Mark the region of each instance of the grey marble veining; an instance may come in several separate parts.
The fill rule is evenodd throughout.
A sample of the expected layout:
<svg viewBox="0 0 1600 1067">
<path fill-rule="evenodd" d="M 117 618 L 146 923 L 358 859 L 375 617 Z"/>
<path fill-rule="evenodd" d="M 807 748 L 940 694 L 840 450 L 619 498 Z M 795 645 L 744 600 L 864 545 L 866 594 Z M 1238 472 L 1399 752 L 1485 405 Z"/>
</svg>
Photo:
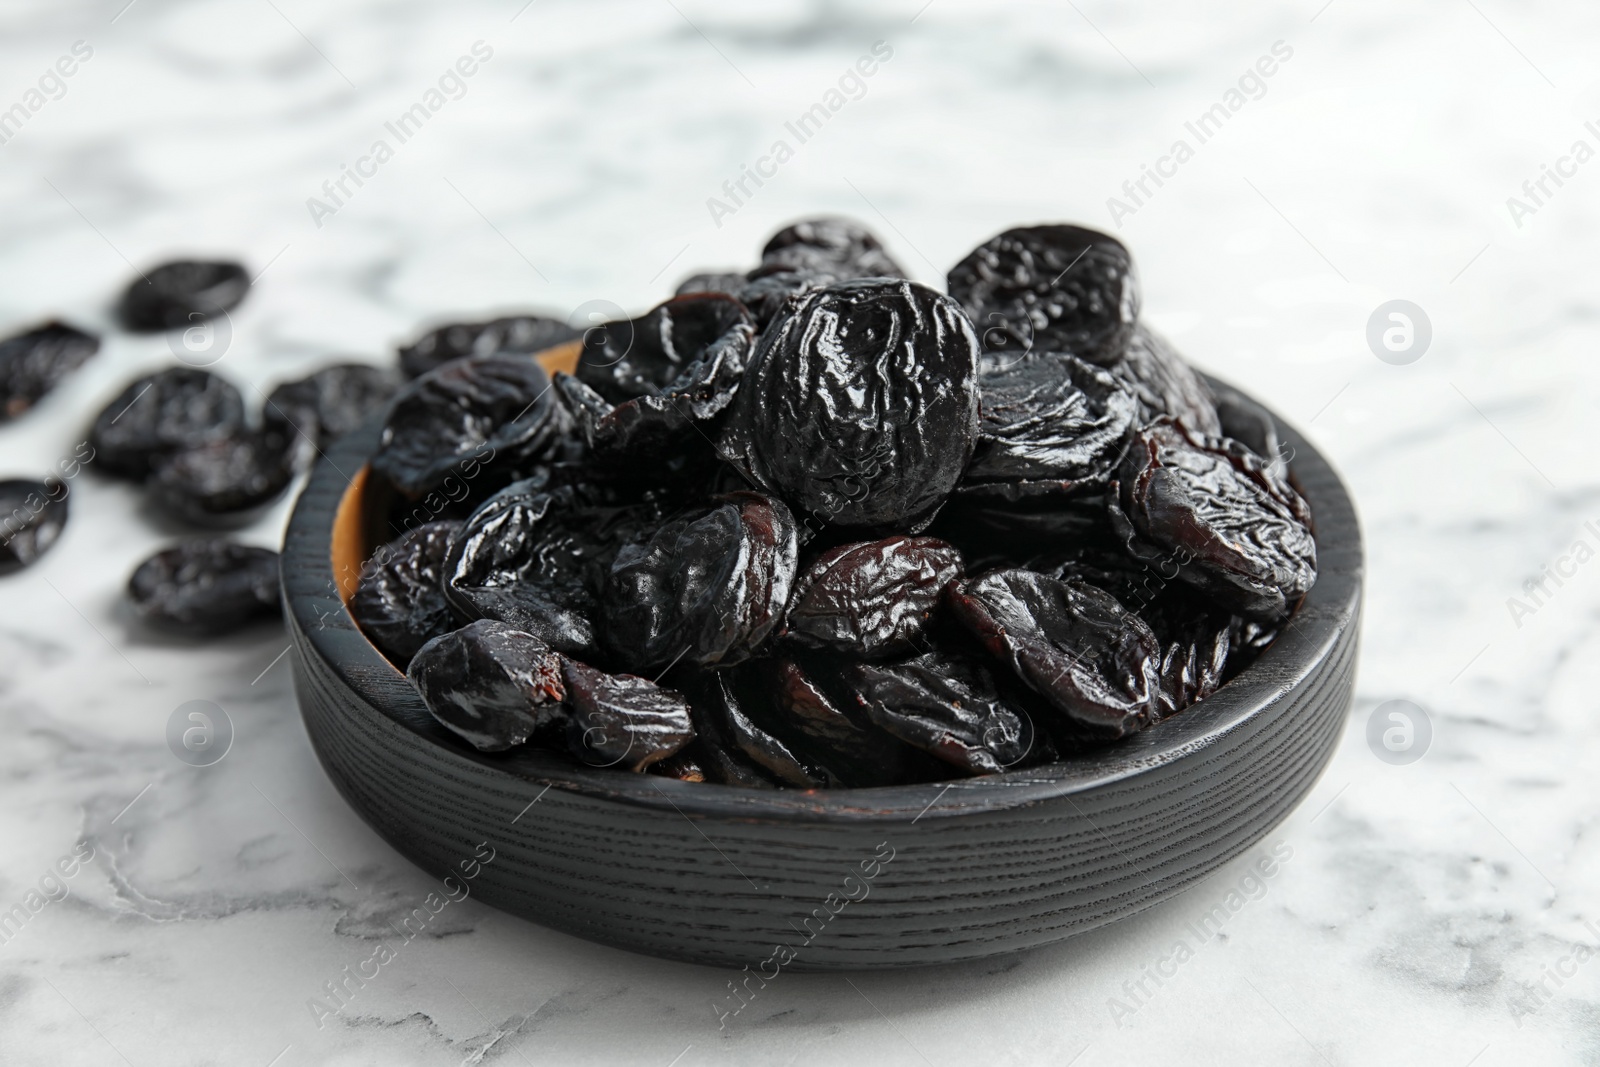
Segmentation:
<svg viewBox="0 0 1600 1067">
<path fill-rule="evenodd" d="M 1569 3 L 1397 6 L 1346 0 L 1232 4 L 1214 11 L 1176 4 L 568 2 L 312 3 L 301 0 L 15 1 L 0 12 L 0 111 L 23 104 L 0 150 L 0 330 L 56 314 L 107 333 L 102 353 L 26 418 L 0 427 L 3 474 L 42 473 L 73 452 L 91 415 L 137 373 L 172 362 L 166 341 L 109 331 L 109 303 L 134 270 L 177 251 L 236 253 L 261 273 L 217 370 L 258 389 L 341 356 L 383 361 L 426 321 L 501 308 L 648 307 L 691 271 L 750 263 L 766 234 L 797 214 L 843 211 L 872 224 L 915 277 L 932 283 L 976 242 L 1015 222 L 1070 218 L 1117 230 L 1139 257 L 1149 318 L 1208 371 L 1246 386 L 1311 433 L 1353 486 L 1371 551 L 1358 704 L 1334 762 L 1312 797 L 1265 843 L 1183 898 L 1060 947 L 982 965 L 856 978 L 784 974 L 721 1031 L 711 1008 L 728 976 L 594 946 L 501 915 L 469 899 L 442 905 L 419 937 L 401 943 L 393 928 L 441 888 L 379 841 L 338 798 L 309 749 L 271 626 L 197 647 L 147 637 L 129 624 L 119 589 L 135 562 L 177 534 L 124 485 L 80 474 L 68 533 L 41 564 L 0 584 L 0 912 L 21 903 L 28 919 L 0 946 L 0 1063 L 68 1065 L 591 1063 L 982 1063 L 1587 1064 L 1600 1058 L 1600 843 L 1596 836 L 1600 625 L 1600 479 L 1594 468 L 1600 334 L 1600 161 L 1576 161 L 1575 141 L 1600 149 L 1594 9 Z M 177 762 L 163 740 L 169 714 L 192 698 L 224 706 L 237 732 L 226 759 L 202 770 Z M 1434 338 L 1420 361 L 1392 367 L 1367 348 L 1367 317 L 1397 297 L 1425 309 Z M 1395 698 L 1426 708 L 1434 736 L 1421 760 L 1395 767 L 1368 748 L 1368 716 Z M 804 144 L 785 130 L 880 40 L 893 56 Z M 478 44 L 491 53 L 403 143 L 387 129 Z M 706 204 L 785 137 L 794 154 L 727 215 Z M 1266 56 L 1290 52 L 1202 142 L 1188 129 Z M 388 942 L 393 956 L 329 1018 L 307 1005 Z M 80 41 L 93 53 L 30 109 L 29 89 Z M 307 202 L 358 164 L 372 173 L 317 218 Z M 287 504 L 242 536 L 275 545 Z M 362 165 L 384 139 L 393 157 Z"/>
</svg>

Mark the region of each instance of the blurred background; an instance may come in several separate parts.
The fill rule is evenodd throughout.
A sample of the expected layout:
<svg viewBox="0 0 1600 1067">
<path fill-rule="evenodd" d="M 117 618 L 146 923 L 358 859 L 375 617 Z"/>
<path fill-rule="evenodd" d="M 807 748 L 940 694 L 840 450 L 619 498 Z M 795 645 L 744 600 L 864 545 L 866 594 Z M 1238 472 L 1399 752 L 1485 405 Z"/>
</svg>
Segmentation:
<svg viewBox="0 0 1600 1067">
<path fill-rule="evenodd" d="M 185 531 L 149 511 L 133 487 L 82 474 L 64 537 L 36 567 L 0 581 L 0 908 L 9 907 L 80 837 L 96 858 L 0 952 L 0 1061 L 49 1064 L 692 1063 L 1594 1063 L 1600 1056 L 1600 967 L 1570 961 L 1599 942 L 1595 686 L 1600 535 L 1592 424 L 1599 400 L 1600 85 L 1593 62 L 1600 10 L 1574 3 L 1479 0 L 1401 6 L 1369 0 L 1226 3 L 726 2 L 663 0 L 312 3 L 307 0 L 11 0 L 0 14 L 0 332 L 57 316 L 104 336 L 100 353 L 24 418 L 0 426 L 0 476 L 40 476 L 70 454 L 95 413 L 135 375 L 176 363 L 167 338 L 117 331 L 110 306 L 137 271 L 179 254 L 241 259 L 256 280 L 213 371 L 262 390 L 335 361 L 393 362 L 395 348 L 438 322 L 512 310 L 648 309 L 696 270 L 751 267 L 768 234 L 800 215 L 849 214 L 873 228 L 914 278 L 935 286 L 970 248 L 1013 224 L 1069 220 L 1113 232 L 1135 253 L 1149 320 L 1199 366 L 1252 392 L 1310 435 L 1351 482 L 1369 541 L 1368 605 L 1357 702 L 1339 754 L 1312 797 L 1273 837 L 1294 855 L 1245 912 L 1130 1017 L 1110 1010 L 1191 918 L 1230 890 L 1245 866 L 1141 917 L 1046 951 L 980 966 L 854 980 L 793 974 L 727 1031 L 709 1010 L 728 976 L 588 945 L 468 904 L 322 1028 L 305 1003 L 428 890 L 428 880 L 367 830 L 324 778 L 297 719 L 280 633 L 269 627 L 199 646 L 153 639 L 130 624 L 120 591 L 135 563 Z M 237 733 L 227 759 L 202 771 L 174 761 L 163 736 L 172 709 L 195 698 L 223 705 Z M 1367 745 L 1368 718 L 1389 700 L 1412 701 L 1430 725 L 1424 750 L 1398 766 Z M 1427 341 L 1381 359 L 1382 307 L 1397 299 Z M 1582 539 L 1591 551 L 1537 604 L 1525 589 Z M 275 548 L 290 500 L 240 536 Z M 790 127 L 820 102 L 829 114 L 798 133 Z"/>
</svg>

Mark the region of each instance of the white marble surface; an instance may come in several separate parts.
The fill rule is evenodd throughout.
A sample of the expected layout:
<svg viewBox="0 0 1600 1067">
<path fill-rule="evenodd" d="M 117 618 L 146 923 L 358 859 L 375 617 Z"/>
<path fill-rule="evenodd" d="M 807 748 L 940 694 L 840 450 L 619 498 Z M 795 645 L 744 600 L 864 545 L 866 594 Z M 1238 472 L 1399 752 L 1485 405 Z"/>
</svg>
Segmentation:
<svg viewBox="0 0 1600 1067">
<path fill-rule="evenodd" d="M 1309 801 L 1269 839 L 1293 851 L 1266 886 L 1125 1018 L 1109 1006 L 1248 873 L 1242 859 L 1181 900 L 1060 947 L 981 966 L 854 978 L 789 975 L 720 1033 L 709 1006 L 724 976 L 587 944 L 462 902 L 320 1030 L 306 1002 L 432 887 L 344 806 L 310 752 L 271 626 L 198 648 L 154 641 L 129 627 L 118 592 L 131 566 L 171 535 L 125 486 L 81 475 L 67 535 L 42 564 L 0 585 L 0 910 L 20 901 L 80 838 L 95 855 L 0 951 L 0 1063 L 54 1065 L 668 1063 L 1585 1064 L 1600 1061 L 1600 962 L 1533 997 L 1526 988 L 1600 935 L 1597 711 L 1600 563 L 1586 562 L 1517 627 L 1506 604 L 1600 519 L 1594 412 L 1600 397 L 1600 162 L 1589 162 L 1517 227 L 1504 202 L 1600 120 L 1592 54 L 1600 13 L 1579 3 L 1393 5 L 1375 0 L 1214 5 L 1079 0 L 1074 4 L 621 2 L 317 3 L 303 0 L 10 1 L 0 13 L 0 108 L 8 107 L 80 39 L 94 54 L 0 151 L 0 329 L 57 313 L 96 328 L 131 270 L 175 251 L 238 253 L 263 273 L 218 371 L 263 386 L 344 353 L 381 360 L 424 319 L 505 306 L 649 305 L 691 268 L 750 262 L 764 235 L 793 215 L 829 210 L 861 216 L 923 281 L 1007 223 L 1063 218 L 1110 226 L 1106 202 L 1281 39 L 1293 57 L 1120 228 L 1142 263 L 1148 314 L 1205 367 L 1245 384 L 1311 432 L 1353 485 L 1370 545 L 1369 600 L 1357 704 L 1336 759 Z M 88 417 L 134 373 L 171 361 L 164 342 L 111 333 L 93 365 L 0 437 L 4 474 L 40 473 L 71 452 Z M 704 204 L 880 39 L 894 55 L 812 141 L 719 228 Z M 493 58 L 320 229 L 305 204 L 480 39 Z M 229 756 L 203 771 L 176 762 L 162 739 L 170 712 L 191 698 L 221 703 L 238 728 Z M 1420 762 L 1390 767 L 1368 751 L 1363 728 L 1377 704 L 1400 697 L 1429 709 L 1435 738 Z M 1380 363 L 1363 340 L 1369 313 L 1400 296 L 1431 316 L 1433 346 L 1409 367 Z M 245 535 L 275 544 L 287 507 Z"/>
</svg>

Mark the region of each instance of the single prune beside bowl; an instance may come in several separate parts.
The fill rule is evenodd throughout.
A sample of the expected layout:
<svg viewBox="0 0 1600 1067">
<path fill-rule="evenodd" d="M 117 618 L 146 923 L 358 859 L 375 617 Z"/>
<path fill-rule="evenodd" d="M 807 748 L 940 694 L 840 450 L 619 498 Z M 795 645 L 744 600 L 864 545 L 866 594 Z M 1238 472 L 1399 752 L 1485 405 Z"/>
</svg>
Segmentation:
<svg viewBox="0 0 1600 1067">
<path fill-rule="evenodd" d="M 416 378 L 446 363 L 460 358 L 508 353 L 533 353 L 578 339 L 581 333 L 560 319 L 538 314 L 524 314 L 481 322 L 455 323 L 436 328 L 399 350 L 399 365 L 406 378 Z"/>
<path fill-rule="evenodd" d="M 63 379 L 74 371 L 98 351 L 101 343 L 97 337 L 56 321 L 51 322 L 0 340 L 0 422 L 16 418 L 28 411 Z"/>
<path fill-rule="evenodd" d="M 934 650 L 902 662 L 859 664 L 849 671 L 858 688 L 860 702 L 871 721 L 886 732 L 970 775 L 997 773 L 1021 761 L 1028 753 L 1028 732 L 1023 715 L 1004 702 L 989 671 L 971 659 Z"/>
<path fill-rule="evenodd" d="M 406 674 L 436 720 L 482 752 L 502 751 L 525 742 L 538 730 L 560 723 L 567 715 L 561 703 L 566 697 L 559 655 L 535 637 L 495 620 L 480 620 L 429 641 L 414 654 Z"/>
<path fill-rule="evenodd" d="M 574 660 L 563 658 L 562 669 L 570 712 L 567 728 L 568 747 L 576 757 L 590 765 L 618 766 L 637 772 L 682 750 L 695 737 L 688 700 L 680 693 L 631 674 L 611 675 Z"/>
<path fill-rule="evenodd" d="M 1122 355 L 1138 319 L 1140 294 L 1131 256 L 1123 244 L 1105 233 L 1070 225 L 1044 225 L 1007 230 L 979 246 L 948 273 L 948 292 L 967 310 L 987 352 L 1017 355 L 1027 351 L 1069 352 L 1090 363 L 1108 365 Z"/>
<path fill-rule="evenodd" d="M 153 627 L 199 637 L 210 636 L 236 630 L 256 620 L 280 616 L 279 559 L 277 552 L 221 539 L 190 540 L 152 555 L 138 566 L 129 579 L 127 590 L 135 615 Z"/>
<path fill-rule="evenodd" d="M 275 387 L 265 400 L 264 418 L 268 423 L 279 422 L 293 428 L 300 437 L 319 451 L 326 450 L 339 438 L 359 427 L 388 403 L 400 386 L 399 378 L 390 370 L 366 364 L 340 364 L 321 369 L 303 378 L 283 383 Z"/>
<path fill-rule="evenodd" d="M 930 521 L 960 479 L 972 452 L 978 424 L 977 348 L 971 325 L 954 301 L 912 281 L 852 281 L 805 294 L 781 313 L 761 336 L 734 401 L 719 447 L 725 459 L 755 484 L 782 497 L 806 525 L 916 532 Z"/>
<path fill-rule="evenodd" d="M 270 425 L 261 431 L 243 431 L 230 437 L 205 441 L 158 458 L 146 484 L 153 501 L 169 514 L 198 526 L 235 527 L 250 523 L 287 490 L 295 474 L 296 443 L 287 427 Z"/>
<path fill-rule="evenodd" d="M 63 531 L 69 517 L 69 490 L 66 484 L 58 479 L 37 482 L 23 479 L 0 480 L 0 574 L 7 574 L 31 565 L 55 543 Z"/>
<path fill-rule="evenodd" d="M 245 415 L 241 394 L 231 383 L 204 369 L 175 367 L 132 381 L 95 419 L 88 438 L 96 453 L 96 467 L 118 476 L 142 481 L 157 460 L 170 453 L 233 437 L 244 427 Z"/>
<path fill-rule="evenodd" d="M 447 520 L 423 524 L 379 549 L 363 566 L 355 592 L 348 605 L 351 615 L 371 642 L 402 671 L 425 643 L 457 628 L 456 616 L 443 591 L 443 572 L 452 537 L 461 528 L 461 523 Z"/>
<path fill-rule="evenodd" d="M 564 443 L 572 424 L 564 406 L 551 394 L 549 378 L 536 362 L 522 355 L 502 354 L 452 361 L 408 383 L 394 398 L 371 467 L 408 496 L 417 497 L 436 487 L 467 460 L 476 462 L 533 463 L 549 456 Z"/>
<path fill-rule="evenodd" d="M 922 636 L 947 584 L 961 576 L 963 564 L 959 550 L 937 538 L 897 536 L 878 541 L 846 544 L 825 551 L 799 575 L 785 622 L 784 637 L 795 644 L 873 658 L 897 655 L 911 650 Z"/>
<path fill-rule="evenodd" d="M 129 284 L 118 305 L 118 317 L 127 329 L 137 332 L 154 332 L 191 326 L 232 309 L 240 303 L 252 285 L 249 276 L 242 264 L 231 261 L 177 260 L 157 266 Z"/>
</svg>

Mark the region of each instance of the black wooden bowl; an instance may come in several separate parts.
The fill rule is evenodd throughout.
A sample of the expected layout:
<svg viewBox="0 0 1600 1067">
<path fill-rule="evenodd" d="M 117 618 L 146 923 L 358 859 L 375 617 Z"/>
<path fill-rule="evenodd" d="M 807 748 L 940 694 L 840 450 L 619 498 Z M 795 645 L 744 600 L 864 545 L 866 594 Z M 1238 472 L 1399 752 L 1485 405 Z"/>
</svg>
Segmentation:
<svg viewBox="0 0 1600 1067">
<path fill-rule="evenodd" d="M 480 754 L 435 723 L 408 682 L 359 632 L 345 606 L 360 562 L 381 538 L 365 521 L 365 465 L 379 434 L 375 423 L 341 441 L 317 467 L 287 529 L 282 572 L 298 698 L 312 743 L 335 786 L 379 834 L 424 869 L 500 909 L 578 936 L 654 955 L 741 968 L 769 978 L 781 969 L 834 970 L 897 968 L 986 957 L 1046 944 L 1136 913 L 1182 891 L 1265 836 L 1307 794 L 1331 756 L 1352 698 L 1362 587 L 1362 546 L 1353 504 L 1335 472 L 1300 435 L 1283 426 L 1296 478 L 1316 514 L 1319 580 L 1285 631 L 1260 659 L 1210 698 L 1149 730 L 1085 759 L 945 784 L 813 791 L 752 790 L 577 766 L 552 753 Z"/>
</svg>

